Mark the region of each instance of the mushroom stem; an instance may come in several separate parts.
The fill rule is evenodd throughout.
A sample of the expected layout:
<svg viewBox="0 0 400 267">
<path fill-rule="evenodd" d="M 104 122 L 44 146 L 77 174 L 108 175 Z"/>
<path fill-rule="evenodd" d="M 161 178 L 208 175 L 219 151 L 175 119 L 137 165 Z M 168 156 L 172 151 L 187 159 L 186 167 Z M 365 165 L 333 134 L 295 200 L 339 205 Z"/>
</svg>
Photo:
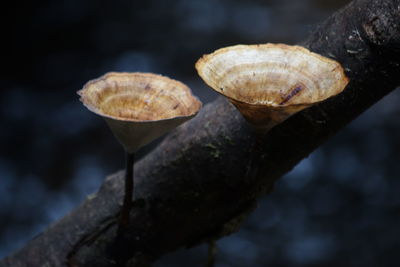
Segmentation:
<svg viewBox="0 0 400 267">
<path fill-rule="evenodd" d="M 120 236 L 125 230 L 128 227 L 129 223 L 129 215 L 132 204 L 133 195 L 134 187 L 134 164 L 135 158 L 134 153 L 132 153 L 126 152 L 125 186 L 125 188 L 123 204 L 119 218 L 118 224 L 118 230 L 117 235 Z"/>
</svg>

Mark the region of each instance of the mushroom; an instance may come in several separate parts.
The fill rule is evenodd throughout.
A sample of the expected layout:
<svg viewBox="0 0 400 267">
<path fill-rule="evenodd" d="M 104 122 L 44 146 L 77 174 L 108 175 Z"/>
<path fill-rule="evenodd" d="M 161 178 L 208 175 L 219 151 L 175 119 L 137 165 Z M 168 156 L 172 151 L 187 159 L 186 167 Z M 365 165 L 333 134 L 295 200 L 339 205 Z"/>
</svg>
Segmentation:
<svg viewBox="0 0 400 267">
<path fill-rule="evenodd" d="M 196 69 L 203 80 L 212 88 L 229 99 L 237 108 L 248 122 L 252 125 L 257 132 L 266 133 L 273 127 L 285 120 L 292 115 L 316 103 L 338 94 L 343 91 L 348 82 L 343 69 L 339 63 L 333 60 L 314 53 L 303 47 L 269 43 L 260 45 L 238 45 L 220 49 L 199 59 L 196 64 Z"/>
<path fill-rule="evenodd" d="M 347 85 L 348 80 L 340 63 L 312 52 L 303 47 L 269 43 L 258 45 L 238 45 L 220 49 L 199 59 L 195 66 L 201 78 L 213 89 L 229 99 L 231 103 L 235 106 L 256 132 L 255 141 L 250 149 L 251 153 L 245 177 L 251 179 L 257 174 L 258 160 L 262 159 L 262 141 L 265 134 L 272 128 L 294 114 L 304 109 L 342 92 Z"/>
<path fill-rule="evenodd" d="M 167 77 L 150 73 L 122 73 L 110 72 L 99 78 L 88 82 L 78 93 L 83 104 L 91 111 L 103 117 L 106 121 L 117 139 L 125 149 L 126 155 L 125 190 L 124 200 L 119 220 L 119 234 L 129 224 L 129 213 L 133 197 L 134 182 L 133 177 L 134 155 L 138 149 L 195 116 L 202 106 L 201 102 L 194 96 L 185 84 Z"/>
</svg>

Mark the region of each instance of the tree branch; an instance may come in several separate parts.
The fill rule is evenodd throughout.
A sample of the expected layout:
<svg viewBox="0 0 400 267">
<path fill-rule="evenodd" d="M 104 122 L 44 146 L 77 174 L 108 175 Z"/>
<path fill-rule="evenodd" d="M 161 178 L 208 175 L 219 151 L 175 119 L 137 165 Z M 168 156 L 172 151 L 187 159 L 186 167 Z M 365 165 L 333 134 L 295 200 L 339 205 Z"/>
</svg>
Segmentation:
<svg viewBox="0 0 400 267">
<path fill-rule="evenodd" d="M 274 181 L 290 170 L 301 160 L 361 113 L 400 84 L 400 0 L 356 0 L 329 18 L 302 44 L 311 50 L 339 61 L 345 67 L 350 83 L 343 93 L 336 97 L 299 113 L 271 130 L 264 139 L 257 176 L 244 178 L 254 138 L 252 131 L 235 108 L 225 100 L 221 98 L 205 106 L 198 116 L 171 133 L 158 147 L 135 166 L 135 199 L 130 216 L 130 223 L 124 246 L 115 246 L 117 222 L 123 195 L 123 173 L 119 172 L 107 178 L 97 193 L 88 197 L 84 203 L 69 214 L 55 223 L 17 252 L 1 261 L 0 266 L 112 266 L 116 264 L 116 260 L 126 262 L 131 266 L 145 266 L 164 254 L 183 246 L 190 246 L 236 231 L 240 222 L 255 205 L 257 198 L 272 190 Z"/>
</svg>

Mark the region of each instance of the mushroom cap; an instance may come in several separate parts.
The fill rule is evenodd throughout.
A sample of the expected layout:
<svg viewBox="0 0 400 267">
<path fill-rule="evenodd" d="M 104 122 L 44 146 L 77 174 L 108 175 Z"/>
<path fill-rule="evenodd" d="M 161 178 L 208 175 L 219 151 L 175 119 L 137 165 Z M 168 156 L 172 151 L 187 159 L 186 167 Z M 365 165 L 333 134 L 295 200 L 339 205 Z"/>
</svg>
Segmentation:
<svg viewBox="0 0 400 267">
<path fill-rule="evenodd" d="M 343 91 L 348 82 L 343 69 L 339 63 L 333 60 L 314 53 L 303 47 L 280 44 L 263 44 L 261 45 L 238 45 L 220 49 L 199 59 L 196 64 L 196 69 L 203 80 L 212 88 L 229 99 L 249 122 L 256 127 L 268 129 L 281 122 L 298 111 L 338 94 Z"/>
<path fill-rule="evenodd" d="M 150 73 L 122 73 L 110 72 L 97 79 L 88 82 L 78 93 L 83 104 L 91 111 L 105 118 L 106 121 L 119 141 L 128 152 L 134 152 L 142 146 L 148 143 L 196 115 L 202 106 L 201 102 L 192 94 L 190 89 L 182 83 L 164 76 Z"/>
</svg>

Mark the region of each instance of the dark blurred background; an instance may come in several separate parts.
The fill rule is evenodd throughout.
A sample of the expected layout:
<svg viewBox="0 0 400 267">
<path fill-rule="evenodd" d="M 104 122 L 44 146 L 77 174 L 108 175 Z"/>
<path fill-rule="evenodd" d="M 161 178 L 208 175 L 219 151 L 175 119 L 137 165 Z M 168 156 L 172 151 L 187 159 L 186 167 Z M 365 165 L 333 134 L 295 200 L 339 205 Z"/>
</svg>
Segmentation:
<svg viewBox="0 0 400 267">
<path fill-rule="evenodd" d="M 305 38 L 317 23 L 349 1 L 345 0 L 155 0 L 139 1 L 51 0 L 25 2 L 15 1 L 14 6 L 4 11 L 1 18 L 3 54 L 0 88 L 0 257 L 4 257 L 79 204 L 90 193 L 96 191 L 105 176 L 123 168 L 123 152 L 102 119 L 87 111 L 79 101 L 75 92 L 86 82 L 109 71 L 140 71 L 160 73 L 185 82 L 206 103 L 217 97 L 196 75 L 193 64 L 203 54 L 227 45 L 273 42 L 295 43 Z M 259 207 L 247 220 L 239 232 L 223 239 L 218 242 L 217 266 L 399 266 L 400 232 L 400 154 L 399 92 L 394 92 L 368 111 L 297 166 L 292 172 L 281 179 L 271 195 L 260 200 Z M 173 253 L 162 258 L 155 266 L 203 266 L 206 256 L 206 246 L 202 246 Z M 143 157 L 152 147 L 140 151 Z"/>
</svg>

